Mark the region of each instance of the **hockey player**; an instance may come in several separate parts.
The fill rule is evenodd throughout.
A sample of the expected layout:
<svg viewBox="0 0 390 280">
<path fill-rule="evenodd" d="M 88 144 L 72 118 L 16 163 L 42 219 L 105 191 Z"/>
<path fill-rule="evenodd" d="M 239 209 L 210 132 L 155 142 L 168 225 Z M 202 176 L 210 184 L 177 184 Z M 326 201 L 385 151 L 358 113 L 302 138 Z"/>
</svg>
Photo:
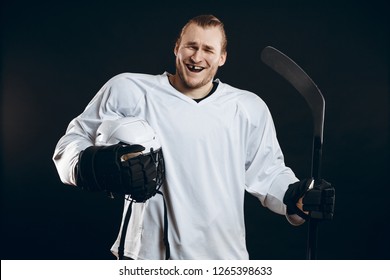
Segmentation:
<svg viewBox="0 0 390 280">
<path fill-rule="evenodd" d="M 191 19 L 183 28 L 174 47 L 176 62 L 176 72 L 157 75 L 126 73 L 115 76 L 104 85 L 81 114 L 71 121 L 65 135 L 58 141 L 53 158 L 63 183 L 78 186 L 87 190 L 102 190 L 119 194 L 132 194 L 134 187 L 156 181 L 156 172 L 146 171 L 156 167 L 155 162 L 141 159 L 146 155 L 141 143 L 119 143 L 102 146 L 95 145 L 98 129 L 105 120 L 115 120 L 125 117 L 137 117 L 147 122 L 154 130 L 160 141 L 165 164 L 165 179 L 160 189 L 164 196 L 156 195 L 141 202 L 133 203 L 131 217 L 111 249 L 116 256 L 122 239 L 124 242 L 124 258 L 141 259 L 163 259 L 167 257 L 164 242 L 164 212 L 170 226 L 167 236 L 170 243 L 170 259 L 248 259 L 245 236 L 244 211 L 244 195 L 246 191 L 258 198 L 262 205 L 274 212 L 285 216 L 292 225 L 301 225 L 309 213 L 302 211 L 302 199 L 311 188 L 312 179 L 298 180 L 291 169 L 285 166 L 283 155 L 277 140 L 271 115 L 265 103 L 254 93 L 231 86 L 215 78 L 218 68 L 224 65 L 227 58 L 227 40 L 222 22 L 212 15 L 203 15 Z M 328 217 L 333 213 L 333 201 L 320 196 L 335 196 L 333 191 L 322 192 L 309 204 Z M 124 167 L 122 155 L 135 152 L 137 161 Z M 328 182 L 322 181 L 321 185 L 315 187 L 322 190 L 334 190 Z M 129 130 L 129 134 L 135 134 L 138 130 Z M 164 197 L 166 202 L 166 214 L 164 210 Z"/>
</svg>

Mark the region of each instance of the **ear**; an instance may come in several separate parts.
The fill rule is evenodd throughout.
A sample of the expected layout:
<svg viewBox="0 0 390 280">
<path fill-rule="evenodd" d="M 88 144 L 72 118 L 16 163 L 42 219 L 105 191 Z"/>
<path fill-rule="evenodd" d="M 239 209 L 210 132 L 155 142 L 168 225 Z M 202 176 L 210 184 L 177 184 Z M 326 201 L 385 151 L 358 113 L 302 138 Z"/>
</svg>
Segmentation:
<svg viewBox="0 0 390 280">
<path fill-rule="evenodd" d="M 224 65 L 226 61 L 227 57 L 227 52 L 222 52 L 224 53 L 221 53 L 219 64 L 220 67 Z"/>
<path fill-rule="evenodd" d="M 179 45 L 176 43 L 173 51 L 175 56 L 177 56 L 177 52 L 178 52 Z"/>
</svg>

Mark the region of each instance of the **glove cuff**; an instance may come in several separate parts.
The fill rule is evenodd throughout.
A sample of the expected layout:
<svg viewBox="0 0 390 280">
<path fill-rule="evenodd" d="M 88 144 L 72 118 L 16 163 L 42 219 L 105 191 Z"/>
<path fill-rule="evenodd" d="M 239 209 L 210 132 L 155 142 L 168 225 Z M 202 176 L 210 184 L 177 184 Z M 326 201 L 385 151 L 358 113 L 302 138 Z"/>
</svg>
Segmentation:
<svg viewBox="0 0 390 280">
<path fill-rule="evenodd" d="M 287 206 L 287 214 L 292 215 L 292 214 L 296 214 L 302 218 L 306 220 L 310 217 L 300 209 L 296 206 L 300 198 L 304 196 L 312 182 L 312 181 L 311 177 L 310 179 L 306 179 L 290 184 L 285 194 L 283 199 L 283 203 Z"/>
<path fill-rule="evenodd" d="M 94 146 L 91 146 L 80 152 L 78 162 L 75 169 L 76 175 L 76 185 L 84 190 L 93 191 L 98 191 L 103 190 L 98 183 L 95 172 L 94 167 L 94 161 L 97 150 L 98 152 L 98 147 Z"/>
</svg>

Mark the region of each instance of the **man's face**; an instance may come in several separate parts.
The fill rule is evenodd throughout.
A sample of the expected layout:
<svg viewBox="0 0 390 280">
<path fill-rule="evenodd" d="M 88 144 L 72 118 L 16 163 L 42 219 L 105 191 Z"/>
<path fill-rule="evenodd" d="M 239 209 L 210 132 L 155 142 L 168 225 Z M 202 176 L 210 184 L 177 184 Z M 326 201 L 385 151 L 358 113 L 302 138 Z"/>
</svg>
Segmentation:
<svg viewBox="0 0 390 280">
<path fill-rule="evenodd" d="M 176 73 L 179 79 L 176 82 L 180 89 L 185 91 L 204 88 L 209 88 L 213 78 L 216 74 L 218 67 L 224 65 L 226 58 L 226 53 L 222 51 L 222 34 L 218 27 L 212 27 L 205 29 L 194 24 L 190 24 L 183 34 L 180 43 L 175 46 L 174 52 L 176 56 Z"/>
</svg>

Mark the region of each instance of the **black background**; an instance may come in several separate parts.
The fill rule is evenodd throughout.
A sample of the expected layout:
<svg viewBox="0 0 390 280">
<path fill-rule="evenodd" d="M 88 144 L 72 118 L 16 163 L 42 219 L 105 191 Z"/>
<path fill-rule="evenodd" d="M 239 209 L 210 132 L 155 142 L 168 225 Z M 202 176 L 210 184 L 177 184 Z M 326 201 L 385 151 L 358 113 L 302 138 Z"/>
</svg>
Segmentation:
<svg viewBox="0 0 390 280">
<path fill-rule="evenodd" d="M 337 191 L 335 220 L 319 225 L 318 259 L 390 259 L 390 189 L 388 177 L 389 143 L 389 23 L 386 18 L 390 10 L 382 1 L 306 1 L 241 1 L 228 4 L 224 1 L 157 2 L 147 1 L 2 1 L 1 110 L 2 132 L 1 139 L 2 174 L 1 189 L 1 259 L 113 259 L 109 249 L 117 234 L 122 210 L 122 201 L 108 199 L 105 195 L 85 193 L 61 183 L 51 159 L 55 146 L 71 119 L 80 113 L 102 85 L 111 77 L 122 72 L 138 72 L 154 74 L 174 71 L 173 45 L 182 25 L 190 18 L 199 14 L 212 13 L 225 22 L 229 42 L 227 64 L 220 69 L 218 77 L 224 82 L 253 91 L 266 101 L 272 113 L 287 164 L 301 177 L 310 176 L 311 144 L 311 116 L 305 101 L 289 84 L 261 62 L 260 53 L 265 46 L 271 45 L 281 50 L 296 61 L 316 81 L 326 100 L 326 113 L 322 172 L 324 177 L 334 185 Z M 293 227 L 284 218 L 262 207 L 255 198 L 247 196 L 246 203 L 247 241 L 251 259 L 305 259 L 307 226 Z"/>
</svg>

